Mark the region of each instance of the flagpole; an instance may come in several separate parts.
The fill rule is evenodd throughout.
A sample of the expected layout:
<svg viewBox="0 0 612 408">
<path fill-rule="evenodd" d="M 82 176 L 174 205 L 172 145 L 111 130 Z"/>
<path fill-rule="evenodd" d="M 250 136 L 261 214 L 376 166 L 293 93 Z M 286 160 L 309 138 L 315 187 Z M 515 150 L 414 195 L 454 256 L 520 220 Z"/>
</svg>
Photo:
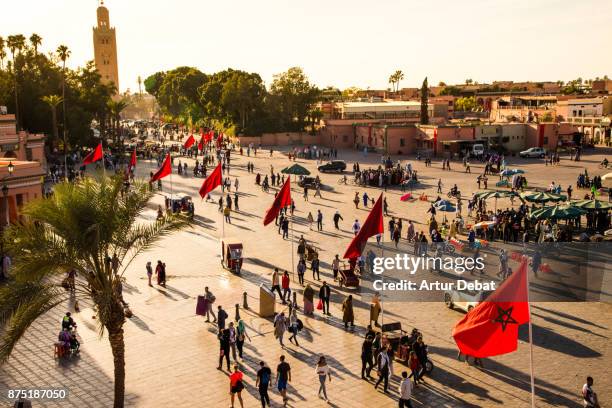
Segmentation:
<svg viewBox="0 0 612 408">
<path fill-rule="evenodd" d="M 526 291 L 527 297 L 527 303 L 529 315 L 528 329 L 528 333 L 530 348 L 529 354 L 530 356 L 530 371 L 531 393 L 531 407 L 535 408 L 535 382 L 534 377 L 533 354 L 533 349 L 532 326 L 532 322 L 531 309 L 529 299 L 529 274 L 530 273 L 526 272 L 526 281 L 527 287 Z M 526 259 L 522 261 L 526 263 Z"/>
<path fill-rule="evenodd" d="M 295 216 L 291 215 L 291 228 L 290 226 L 291 232 L 291 259 L 292 267 L 291 265 L 292 271 L 292 277 L 294 283 L 295 281 L 295 272 L 294 251 L 294 236 L 293 219 L 294 217 Z M 285 207 L 285 213 L 286 211 L 286 207 Z"/>
</svg>

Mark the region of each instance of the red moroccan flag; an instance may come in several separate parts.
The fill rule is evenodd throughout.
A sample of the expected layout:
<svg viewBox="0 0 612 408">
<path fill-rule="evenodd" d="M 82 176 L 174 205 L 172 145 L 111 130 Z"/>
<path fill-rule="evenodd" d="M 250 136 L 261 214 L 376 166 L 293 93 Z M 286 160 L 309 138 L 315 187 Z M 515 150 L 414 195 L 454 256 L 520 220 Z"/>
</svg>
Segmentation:
<svg viewBox="0 0 612 408">
<path fill-rule="evenodd" d="M 83 165 L 91 164 L 100 160 L 103 158 L 103 153 L 102 144 L 101 142 L 98 146 L 83 159 Z"/>
<path fill-rule="evenodd" d="M 383 199 L 382 192 L 381 194 L 373 207 L 359 232 L 353 239 L 347 249 L 343 257 L 349 259 L 354 259 L 360 256 L 369 238 L 377 234 L 384 232 L 384 224 L 382 203 Z"/>
<path fill-rule="evenodd" d="M 218 148 L 221 147 L 223 140 L 223 134 L 221 133 L 220 132 L 216 140 L 216 144 Z"/>
<path fill-rule="evenodd" d="M 135 168 L 135 167 L 137 163 L 136 149 L 134 149 L 131 155 L 130 163 L 130 167 L 131 169 Z"/>
<path fill-rule="evenodd" d="M 195 137 L 194 139 L 193 135 L 190 135 L 188 139 L 186 140 L 184 144 L 184 148 L 187 149 L 191 147 L 195 142 Z"/>
<path fill-rule="evenodd" d="M 221 185 L 222 181 L 222 173 L 221 164 L 219 163 L 216 167 L 204 181 L 199 191 L 201 198 L 205 198 L 207 194 L 216 188 L 216 187 Z"/>
<path fill-rule="evenodd" d="M 200 150 L 200 151 L 204 149 L 204 138 L 202 135 L 202 137 L 198 143 L 198 150 Z"/>
<path fill-rule="evenodd" d="M 170 174 L 171 174 L 171 161 L 170 154 L 167 154 L 167 155 L 163 163 L 156 173 L 151 178 L 150 182 L 153 182 L 163 178 Z"/>
<path fill-rule="evenodd" d="M 264 217 L 263 224 L 265 226 L 275 220 L 281 209 L 287 206 L 291 205 L 291 196 L 290 177 L 288 177 L 280 190 L 277 195 L 272 205 L 267 211 Z"/>
<path fill-rule="evenodd" d="M 518 329 L 520 324 L 529 323 L 529 313 L 527 277 L 527 258 L 523 258 L 517 271 L 499 286 L 497 290 L 483 302 L 479 304 L 455 325 L 452 334 L 459 349 L 463 354 L 480 358 L 489 357 L 512 352 L 517 349 Z"/>
</svg>

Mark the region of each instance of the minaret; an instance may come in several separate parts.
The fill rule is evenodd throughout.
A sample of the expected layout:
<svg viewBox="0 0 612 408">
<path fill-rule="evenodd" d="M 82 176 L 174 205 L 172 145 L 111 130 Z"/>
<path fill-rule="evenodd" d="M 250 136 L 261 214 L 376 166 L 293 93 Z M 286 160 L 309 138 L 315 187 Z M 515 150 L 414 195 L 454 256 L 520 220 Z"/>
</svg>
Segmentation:
<svg viewBox="0 0 612 408">
<path fill-rule="evenodd" d="M 102 78 L 102 81 L 106 83 L 113 83 L 119 93 L 118 61 L 117 58 L 117 50 L 115 28 L 110 26 L 109 15 L 109 11 L 104 5 L 104 1 L 101 0 L 100 5 L 97 9 L 97 27 L 93 27 L 94 57 L 95 65 Z"/>
</svg>

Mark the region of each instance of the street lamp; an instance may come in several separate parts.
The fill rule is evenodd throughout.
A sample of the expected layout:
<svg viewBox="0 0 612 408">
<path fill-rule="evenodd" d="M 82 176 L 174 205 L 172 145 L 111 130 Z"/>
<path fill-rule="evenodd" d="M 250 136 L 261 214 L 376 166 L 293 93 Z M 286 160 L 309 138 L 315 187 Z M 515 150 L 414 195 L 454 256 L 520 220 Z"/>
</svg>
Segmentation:
<svg viewBox="0 0 612 408">
<path fill-rule="evenodd" d="M 7 167 L 9 176 L 11 176 L 14 170 L 14 166 L 15 167 L 12 163 L 12 161 L 10 162 L 9 163 Z"/>
</svg>

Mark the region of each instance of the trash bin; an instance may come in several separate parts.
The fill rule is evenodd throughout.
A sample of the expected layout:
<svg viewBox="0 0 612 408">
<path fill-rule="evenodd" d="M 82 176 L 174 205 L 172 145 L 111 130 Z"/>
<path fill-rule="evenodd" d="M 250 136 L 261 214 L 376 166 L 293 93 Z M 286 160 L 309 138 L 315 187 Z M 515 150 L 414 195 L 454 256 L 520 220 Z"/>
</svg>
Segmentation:
<svg viewBox="0 0 612 408">
<path fill-rule="evenodd" d="M 275 313 L 275 294 L 268 288 L 263 284 L 260 285 L 259 304 L 259 315 L 262 317 L 273 317 Z"/>
</svg>

